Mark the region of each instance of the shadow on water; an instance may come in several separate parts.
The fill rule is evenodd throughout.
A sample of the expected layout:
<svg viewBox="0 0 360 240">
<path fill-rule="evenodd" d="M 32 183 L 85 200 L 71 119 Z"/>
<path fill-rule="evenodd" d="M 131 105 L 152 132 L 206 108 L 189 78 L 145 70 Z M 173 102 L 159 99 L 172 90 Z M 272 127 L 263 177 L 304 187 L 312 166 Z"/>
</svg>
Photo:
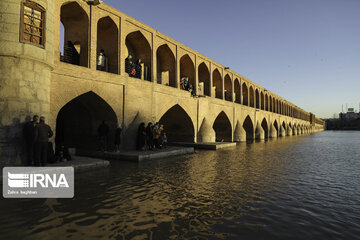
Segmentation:
<svg viewBox="0 0 360 240">
<path fill-rule="evenodd" d="M 216 151 L 199 151 L 195 154 L 191 155 L 140 163 L 120 162 L 111 162 L 111 168 L 76 174 L 75 199 L 2 199 L 0 203 L 0 239 L 48 239 L 49 235 L 54 239 L 295 239 L 355 239 L 360 233 L 360 216 L 359 183 L 360 155 L 358 148 L 360 141 L 360 133 L 344 133 L 324 132 L 315 135 L 299 136 L 275 139 L 249 144 L 240 144 L 233 148 Z"/>
</svg>

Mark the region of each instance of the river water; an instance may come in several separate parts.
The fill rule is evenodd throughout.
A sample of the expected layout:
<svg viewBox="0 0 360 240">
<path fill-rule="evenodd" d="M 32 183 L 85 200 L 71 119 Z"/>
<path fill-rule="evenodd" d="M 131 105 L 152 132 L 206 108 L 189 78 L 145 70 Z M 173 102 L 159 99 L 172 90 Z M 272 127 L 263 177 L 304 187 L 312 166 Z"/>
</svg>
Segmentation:
<svg viewBox="0 0 360 240">
<path fill-rule="evenodd" d="M 169 239 L 360 239 L 360 132 L 353 131 L 343 132 L 328 131 L 311 135 L 283 138 L 250 144 L 241 144 L 234 148 L 217 151 L 199 151 L 195 154 L 191 155 L 142 163 L 112 162 L 111 168 L 75 174 L 75 199 L 0 199 L 0 239 Z"/>
</svg>

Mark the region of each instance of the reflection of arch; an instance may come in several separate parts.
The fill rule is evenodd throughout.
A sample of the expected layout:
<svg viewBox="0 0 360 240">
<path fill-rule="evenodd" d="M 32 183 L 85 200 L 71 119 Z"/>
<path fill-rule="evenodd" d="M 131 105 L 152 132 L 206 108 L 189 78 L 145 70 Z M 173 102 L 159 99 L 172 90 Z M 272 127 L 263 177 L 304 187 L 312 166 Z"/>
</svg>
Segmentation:
<svg viewBox="0 0 360 240">
<path fill-rule="evenodd" d="M 248 93 L 248 89 L 245 83 L 243 83 L 242 86 L 243 104 L 244 105 L 248 106 L 248 97 L 249 99 Z"/>
<path fill-rule="evenodd" d="M 214 130 L 216 135 L 216 141 L 220 141 L 231 142 L 232 140 L 232 129 L 230 121 L 224 111 L 222 111 L 217 117 L 214 122 L 213 127 Z"/>
<path fill-rule="evenodd" d="M 265 134 L 265 138 L 268 138 L 269 136 L 269 131 L 268 124 L 266 120 L 266 118 L 264 118 L 261 124 L 261 126 L 263 129 Z"/>
<path fill-rule="evenodd" d="M 250 92 L 249 96 L 250 94 L 250 107 L 255 107 L 254 102 L 255 98 L 254 100 L 254 91 L 252 86 L 250 86 L 249 92 Z"/>
<path fill-rule="evenodd" d="M 79 4 L 75 2 L 69 2 L 61 6 L 60 19 L 64 27 L 65 32 L 64 39 L 64 55 L 61 59 L 62 61 L 86 67 L 88 66 L 88 38 L 89 18 L 87 14 Z M 68 44 L 69 40 L 73 44 L 77 43 L 78 47 L 75 51 L 73 46 Z"/>
<path fill-rule="evenodd" d="M 246 139 L 249 140 L 253 140 L 254 138 L 254 126 L 250 117 L 248 116 L 247 116 L 244 121 L 243 126 L 243 127 L 246 132 Z"/>
<path fill-rule="evenodd" d="M 157 48 L 157 80 L 159 84 L 170 85 L 168 86 L 176 87 L 175 74 L 175 57 L 173 53 L 170 49 L 167 44 L 164 44 Z"/>
<path fill-rule="evenodd" d="M 180 78 L 184 77 L 188 77 L 190 85 L 191 83 L 193 87 L 195 87 L 195 91 L 197 89 L 195 86 L 195 74 L 195 70 L 193 62 L 187 53 L 185 55 L 181 57 L 180 62 Z"/>
<path fill-rule="evenodd" d="M 255 100 L 256 105 L 256 108 L 260 108 L 260 101 L 259 92 L 257 88 L 255 91 L 256 101 Z"/>
<path fill-rule="evenodd" d="M 232 82 L 230 77 L 227 73 L 224 79 L 225 91 L 225 100 L 230 101 L 232 101 L 233 96 L 231 95 L 233 95 L 232 86 Z"/>
<path fill-rule="evenodd" d="M 215 87 L 215 97 L 221 99 L 223 99 L 223 96 L 222 91 L 223 93 L 222 79 L 220 73 L 218 69 L 215 69 L 213 72 L 213 87 Z"/>
<path fill-rule="evenodd" d="M 210 73 L 208 68 L 205 63 L 201 63 L 198 68 L 198 75 L 199 83 L 203 83 L 203 88 L 202 86 L 203 92 L 203 94 L 207 96 L 211 96 L 210 91 Z"/>
<path fill-rule="evenodd" d="M 235 101 L 237 103 L 241 103 L 241 91 L 240 84 L 238 79 L 235 79 L 234 84 Z"/>
<path fill-rule="evenodd" d="M 109 17 L 108 16 L 100 19 L 97 24 L 97 54 L 99 54 L 101 49 L 103 49 L 106 57 L 107 57 L 107 65 L 105 70 L 112 73 L 118 73 L 118 29 L 116 25 L 113 20 Z"/>
<path fill-rule="evenodd" d="M 192 120 L 182 107 L 177 104 L 169 109 L 160 119 L 159 122 L 164 125 L 164 131 L 166 132 L 167 136 L 169 142 L 194 142 L 194 126 Z"/>
<path fill-rule="evenodd" d="M 150 45 L 147 40 L 144 36 L 140 31 L 137 31 L 130 33 L 127 35 L 125 43 L 128 51 L 128 55 L 132 57 L 132 61 L 135 62 L 140 59 L 143 64 L 143 68 L 141 70 L 141 74 L 143 74 L 143 79 L 146 80 L 151 81 L 151 49 Z M 126 66 L 126 71 L 129 72 L 132 70 L 127 68 L 130 68 Z"/>
<path fill-rule="evenodd" d="M 95 93 L 90 91 L 75 98 L 62 107 L 57 115 L 56 124 L 56 136 L 55 141 L 57 145 L 62 144 L 68 147 L 72 147 L 86 149 L 98 149 L 98 128 L 104 119 L 109 127 L 109 143 L 112 143 L 112 134 L 116 128 L 117 124 L 117 118 L 116 114 L 109 104 Z"/>
</svg>

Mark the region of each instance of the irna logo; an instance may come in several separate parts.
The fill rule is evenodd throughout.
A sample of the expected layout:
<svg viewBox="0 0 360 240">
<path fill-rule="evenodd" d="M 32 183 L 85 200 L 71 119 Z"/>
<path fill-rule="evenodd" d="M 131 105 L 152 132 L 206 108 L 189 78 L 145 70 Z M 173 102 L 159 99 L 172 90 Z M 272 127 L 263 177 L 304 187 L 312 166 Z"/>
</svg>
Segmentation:
<svg viewBox="0 0 360 240">
<path fill-rule="evenodd" d="M 25 173 L 27 174 L 17 173 L 12 173 L 8 172 L 8 186 L 12 188 L 35 188 L 39 187 L 46 188 L 52 187 L 53 188 L 69 188 L 69 185 L 67 180 L 65 176 L 65 174 L 60 174 L 52 173 L 54 174 L 42 173 L 35 173 L 31 174 Z"/>
</svg>

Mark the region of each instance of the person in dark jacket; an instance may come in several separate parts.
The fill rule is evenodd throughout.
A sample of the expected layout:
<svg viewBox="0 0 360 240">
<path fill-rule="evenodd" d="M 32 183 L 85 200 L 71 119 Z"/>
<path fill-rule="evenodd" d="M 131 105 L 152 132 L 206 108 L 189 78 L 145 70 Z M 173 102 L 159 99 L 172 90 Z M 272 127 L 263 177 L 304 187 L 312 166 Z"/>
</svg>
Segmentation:
<svg viewBox="0 0 360 240">
<path fill-rule="evenodd" d="M 154 148 L 153 137 L 153 126 L 151 122 L 149 122 L 145 130 L 146 134 L 146 139 L 147 145 L 149 150 L 152 150 Z"/>
<path fill-rule="evenodd" d="M 108 151 L 107 150 L 107 143 L 109 130 L 109 126 L 106 124 L 105 120 L 103 120 L 101 125 L 98 128 L 98 132 L 100 140 L 100 150 L 104 152 Z"/>
<path fill-rule="evenodd" d="M 36 125 L 35 130 L 35 165 L 38 166 L 45 166 L 47 159 L 49 138 L 53 136 L 53 133 L 50 127 L 50 126 L 45 123 L 45 117 L 41 116 L 40 119 L 40 123 Z"/>
<path fill-rule="evenodd" d="M 145 123 L 143 122 L 139 125 L 138 129 L 137 138 L 137 144 L 136 146 L 137 150 L 144 150 L 146 139 Z"/>
<path fill-rule="evenodd" d="M 27 161 L 26 165 L 28 166 L 32 166 L 34 162 L 34 158 L 35 138 L 35 128 L 38 123 L 39 119 L 38 115 L 34 115 L 33 118 L 33 120 L 25 124 L 25 126 L 23 130 L 23 134 L 25 139 L 26 145 L 26 151 Z"/>
</svg>

